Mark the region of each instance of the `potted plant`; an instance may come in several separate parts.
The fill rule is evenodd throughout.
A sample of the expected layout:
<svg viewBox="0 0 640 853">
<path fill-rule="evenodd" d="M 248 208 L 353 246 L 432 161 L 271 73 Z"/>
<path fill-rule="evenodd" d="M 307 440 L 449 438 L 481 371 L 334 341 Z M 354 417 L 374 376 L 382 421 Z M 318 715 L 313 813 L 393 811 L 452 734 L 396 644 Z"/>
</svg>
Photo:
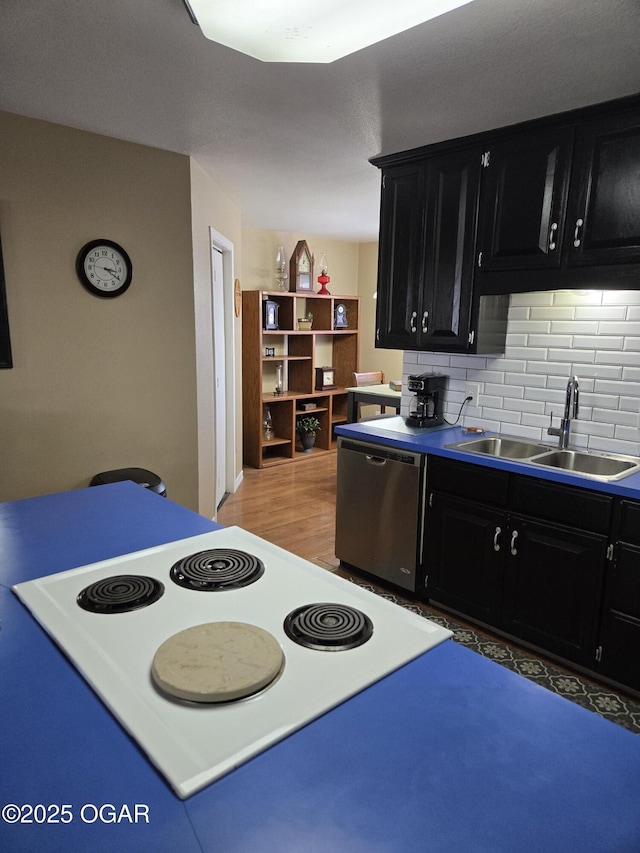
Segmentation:
<svg viewBox="0 0 640 853">
<path fill-rule="evenodd" d="M 303 447 L 303 452 L 308 453 L 310 452 L 315 443 L 316 434 L 320 429 L 320 422 L 316 417 L 310 416 L 301 416 L 297 418 L 296 427 L 298 433 Z"/>
<path fill-rule="evenodd" d="M 308 312 L 306 316 L 298 319 L 298 329 L 301 330 L 307 330 L 307 331 L 312 329 L 313 316 L 313 312 Z"/>
</svg>

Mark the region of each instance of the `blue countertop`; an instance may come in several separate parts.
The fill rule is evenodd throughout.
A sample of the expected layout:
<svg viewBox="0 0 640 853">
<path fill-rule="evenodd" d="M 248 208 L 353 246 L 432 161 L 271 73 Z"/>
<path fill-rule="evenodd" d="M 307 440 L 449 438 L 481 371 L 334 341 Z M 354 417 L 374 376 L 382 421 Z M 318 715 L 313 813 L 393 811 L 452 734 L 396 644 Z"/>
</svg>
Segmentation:
<svg viewBox="0 0 640 853">
<path fill-rule="evenodd" d="M 445 457 L 454 460 L 485 466 L 610 494 L 640 500 L 640 473 L 633 474 L 618 481 L 604 482 L 569 472 L 534 466 L 513 460 L 501 459 L 461 450 L 453 450 L 446 446 L 463 441 L 469 441 L 478 436 L 465 434 L 461 427 L 441 426 L 411 432 L 404 430 L 404 419 L 400 416 L 336 426 L 334 431 L 339 435 L 358 440 L 374 442 L 400 449 Z M 549 449 L 554 449 L 555 445 L 549 443 Z"/>
<path fill-rule="evenodd" d="M 217 525 L 133 483 L 119 483 L 0 505 L 0 665 L 3 672 L 0 798 L 0 849 L 14 851 L 165 851 L 225 853 L 299 853 L 409 853 L 435 850 L 540 853 L 640 851 L 640 738 L 449 640 L 346 702 L 186 801 L 179 800 L 81 677 L 8 588 L 14 583 L 214 529 Z M 22 819 L 12 823 L 13 803 Z"/>
</svg>

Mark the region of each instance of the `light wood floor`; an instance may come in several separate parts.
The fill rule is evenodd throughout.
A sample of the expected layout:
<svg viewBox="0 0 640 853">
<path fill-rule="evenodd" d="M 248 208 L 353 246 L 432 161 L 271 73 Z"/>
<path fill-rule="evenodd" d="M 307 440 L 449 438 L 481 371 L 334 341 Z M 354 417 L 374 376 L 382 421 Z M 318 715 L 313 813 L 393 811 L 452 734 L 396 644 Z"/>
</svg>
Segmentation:
<svg viewBox="0 0 640 853">
<path fill-rule="evenodd" d="M 217 521 L 224 526 L 237 525 L 301 557 L 333 570 L 339 566 L 334 554 L 335 532 L 336 480 L 337 453 L 325 453 L 305 460 L 264 469 L 244 468 L 243 481 L 236 493 L 229 496 L 217 513 Z"/>
</svg>

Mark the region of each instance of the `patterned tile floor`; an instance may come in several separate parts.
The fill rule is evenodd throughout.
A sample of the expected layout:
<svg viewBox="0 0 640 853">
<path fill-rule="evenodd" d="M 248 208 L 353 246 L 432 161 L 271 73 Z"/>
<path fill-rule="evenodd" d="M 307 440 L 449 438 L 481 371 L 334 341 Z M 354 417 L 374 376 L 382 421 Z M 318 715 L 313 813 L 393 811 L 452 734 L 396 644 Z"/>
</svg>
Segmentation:
<svg viewBox="0 0 640 853">
<path fill-rule="evenodd" d="M 434 622 L 451 630 L 455 641 L 560 695 L 640 735 L 640 701 L 615 691 L 606 685 L 600 684 L 538 657 L 529 651 L 487 634 L 478 629 L 457 621 L 449 615 L 426 605 L 410 601 L 341 570 L 338 572 L 352 582 L 418 614 L 425 616 Z"/>
</svg>

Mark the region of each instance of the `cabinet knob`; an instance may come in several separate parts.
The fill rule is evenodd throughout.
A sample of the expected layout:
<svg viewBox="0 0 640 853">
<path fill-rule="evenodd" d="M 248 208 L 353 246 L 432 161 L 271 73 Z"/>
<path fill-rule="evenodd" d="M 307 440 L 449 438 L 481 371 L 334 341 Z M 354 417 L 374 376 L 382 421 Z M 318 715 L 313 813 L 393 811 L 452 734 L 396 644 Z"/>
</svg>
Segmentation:
<svg viewBox="0 0 640 853">
<path fill-rule="evenodd" d="M 415 321 L 417 317 L 417 312 L 413 311 L 411 315 L 410 322 L 410 328 L 411 332 L 415 333 L 417 330 L 417 328 L 415 324 Z"/>
<path fill-rule="evenodd" d="M 517 556 L 517 550 L 515 547 L 515 543 L 518 536 L 519 535 L 517 530 L 513 530 L 511 540 L 510 547 L 510 551 L 513 556 Z"/>
<path fill-rule="evenodd" d="M 576 248 L 581 245 L 580 232 L 582 227 L 584 223 L 583 219 L 579 218 L 576 221 L 573 244 Z"/>
<path fill-rule="evenodd" d="M 555 240 L 558 227 L 558 223 L 552 223 L 550 227 L 549 240 L 548 249 L 553 252 L 556 248 L 556 244 Z"/>
<path fill-rule="evenodd" d="M 428 311 L 424 311 L 422 319 L 422 332 L 426 334 L 428 330 L 428 316 L 429 312 Z"/>
<path fill-rule="evenodd" d="M 500 550 L 500 546 L 498 540 L 501 533 L 501 529 L 498 525 L 495 530 L 493 545 L 494 551 L 499 552 Z"/>
</svg>

